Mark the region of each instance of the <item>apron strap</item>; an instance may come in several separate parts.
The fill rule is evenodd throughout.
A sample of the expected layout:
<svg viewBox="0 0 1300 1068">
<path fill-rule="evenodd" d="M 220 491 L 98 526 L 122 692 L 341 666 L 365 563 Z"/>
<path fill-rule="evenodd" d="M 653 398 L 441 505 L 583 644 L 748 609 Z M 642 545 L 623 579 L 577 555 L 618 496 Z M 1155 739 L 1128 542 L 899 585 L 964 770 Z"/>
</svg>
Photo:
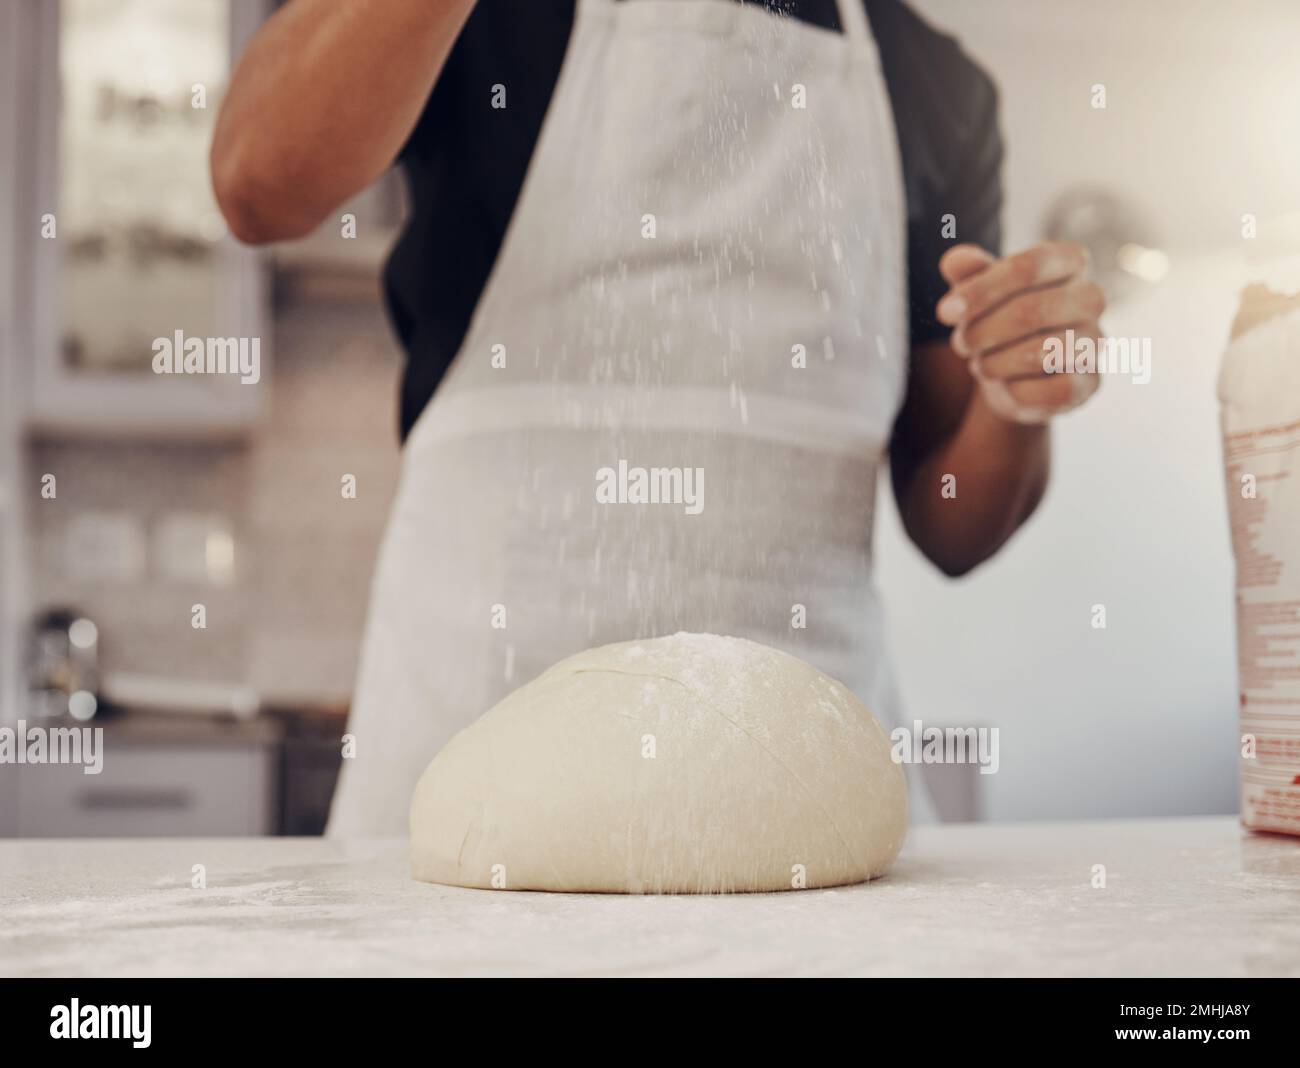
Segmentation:
<svg viewBox="0 0 1300 1068">
<path fill-rule="evenodd" d="M 865 0 L 836 0 L 840 25 L 843 33 L 850 42 L 861 43 L 873 43 L 872 34 L 865 10 Z M 578 0 L 577 13 L 582 14 L 611 9 L 616 0 Z"/>
<path fill-rule="evenodd" d="M 852 42 L 861 43 L 869 43 L 873 40 L 866 13 L 864 0 L 836 0 L 842 33 Z"/>
</svg>

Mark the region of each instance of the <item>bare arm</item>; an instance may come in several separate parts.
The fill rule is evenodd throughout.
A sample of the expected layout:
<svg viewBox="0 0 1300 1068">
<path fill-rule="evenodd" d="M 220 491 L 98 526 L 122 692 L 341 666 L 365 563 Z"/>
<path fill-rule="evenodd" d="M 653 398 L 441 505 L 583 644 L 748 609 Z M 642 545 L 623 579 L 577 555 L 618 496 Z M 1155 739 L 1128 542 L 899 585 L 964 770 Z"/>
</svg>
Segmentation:
<svg viewBox="0 0 1300 1068">
<path fill-rule="evenodd" d="M 940 270 L 952 288 L 936 307 L 937 318 L 955 328 L 948 341 L 919 346 L 913 355 L 906 400 L 895 427 L 890 451 L 894 490 L 909 538 L 947 575 L 962 575 L 997 551 L 1034 510 L 1045 492 L 1051 463 L 1048 420 L 1085 402 L 1096 392 L 1101 380 L 1094 372 L 1050 370 L 1045 358 L 1050 343 L 1067 349 L 1075 336 L 1101 338 L 1099 321 L 1105 302 L 1101 291 L 1083 277 L 1087 262 L 1083 248 L 1067 243 L 1045 243 L 1000 260 L 972 245 L 954 246 L 940 260 Z M 943 494 L 945 475 L 956 476 L 952 494 Z"/>
<path fill-rule="evenodd" d="M 914 350 L 907 399 L 897 422 L 890 451 L 893 490 L 909 538 L 941 571 L 950 576 L 962 575 L 993 554 L 1032 513 L 1045 491 L 1049 472 L 1050 442 L 1048 426 L 1013 423 L 993 413 L 976 386 L 965 362 L 946 342 L 934 342 Z M 955 497 L 945 497 L 942 493 L 944 475 L 955 476 Z"/>
<path fill-rule="evenodd" d="M 233 233 L 243 241 L 255 244 L 303 236 L 346 200 L 376 179 L 392 162 L 414 126 L 475 0 L 291 0 L 261 27 L 241 59 L 219 116 L 211 153 L 211 170 L 217 201 Z"/>
</svg>

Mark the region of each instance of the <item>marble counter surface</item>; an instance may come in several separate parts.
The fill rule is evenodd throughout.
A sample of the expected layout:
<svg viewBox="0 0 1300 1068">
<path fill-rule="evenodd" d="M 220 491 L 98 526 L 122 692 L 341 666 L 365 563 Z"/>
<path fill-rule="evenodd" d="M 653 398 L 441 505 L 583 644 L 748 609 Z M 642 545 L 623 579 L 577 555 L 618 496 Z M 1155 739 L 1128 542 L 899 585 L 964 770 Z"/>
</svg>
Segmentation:
<svg viewBox="0 0 1300 1068">
<path fill-rule="evenodd" d="M 889 877 L 858 887 L 719 897 L 629 897 L 472 891 L 416 883 L 407 877 L 404 842 L 306 839 L 53 841 L 0 841 L 0 973 L 12 976 L 487 975 L 510 974 L 586 975 L 841 974 L 868 975 L 1300 975 L 1300 839 L 1246 835 L 1231 818 L 940 826 L 916 828 Z M 202 865 L 207 888 L 192 888 L 194 865 Z M 1093 887 L 1095 864 L 1105 866 L 1105 889 Z"/>
</svg>

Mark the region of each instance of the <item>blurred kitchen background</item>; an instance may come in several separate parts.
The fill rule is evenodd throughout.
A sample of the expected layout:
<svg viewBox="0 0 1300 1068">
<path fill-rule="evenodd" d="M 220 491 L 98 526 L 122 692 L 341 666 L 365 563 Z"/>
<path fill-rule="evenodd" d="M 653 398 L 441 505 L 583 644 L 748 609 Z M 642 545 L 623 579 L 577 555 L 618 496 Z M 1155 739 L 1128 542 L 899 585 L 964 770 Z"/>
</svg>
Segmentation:
<svg viewBox="0 0 1300 1068">
<path fill-rule="evenodd" d="M 258 255 L 228 238 L 207 183 L 206 150 L 234 55 L 268 11 L 262 0 L 5 0 L 0 26 L 0 724 L 84 722 L 105 727 L 105 771 L 0 765 L 0 835 L 309 834 L 322 830 L 337 769 L 372 566 L 397 474 L 396 395 L 400 356 L 382 313 L 377 272 L 402 220 L 402 185 L 391 173 L 354 202 L 355 239 L 330 224 L 308 240 Z M 1296 210 L 1300 183 L 1300 4 L 1257 0 L 1229 6 L 1207 0 L 982 0 L 918 0 L 914 5 L 981 60 L 1000 85 L 1006 150 L 1006 249 L 1058 235 L 1086 241 L 1111 299 L 1110 333 L 1153 339 L 1151 383 L 1111 380 L 1095 403 L 1059 423 L 1053 486 L 1039 514 L 998 559 L 956 584 L 937 576 L 906 543 L 886 497 L 877 549 L 909 710 L 928 725 L 984 723 L 1001 727 L 1001 768 L 995 776 L 954 775 L 939 784 L 948 818 L 1025 819 L 1235 812 L 1237 735 L 1232 575 L 1214 382 L 1246 264 L 1241 217 L 1278 218 Z M 181 327 L 188 335 L 261 336 L 262 382 L 173 381 L 150 373 L 151 340 Z M 1108 628 L 1092 629 L 1092 605 L 1107 606 Z M 190 626 L 195 604 L 206 607 L 206 629 Z M 344 475 L 356 476 L 356 499 L 339 492 Z M 1106 108 L 1093 108 L 1096 84 L 1105 85 Z"/>
</svg>

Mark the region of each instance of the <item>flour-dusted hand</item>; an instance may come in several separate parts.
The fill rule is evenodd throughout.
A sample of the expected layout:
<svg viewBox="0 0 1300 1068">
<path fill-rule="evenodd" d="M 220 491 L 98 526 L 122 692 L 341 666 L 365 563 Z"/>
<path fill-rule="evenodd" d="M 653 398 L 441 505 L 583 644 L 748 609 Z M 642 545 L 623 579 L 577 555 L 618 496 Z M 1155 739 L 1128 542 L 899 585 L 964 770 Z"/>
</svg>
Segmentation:
<svg viewBox="0 0 1300 1068">
<path fill-rule="evenodd" d="M 952 287 L 935 308 L 940 321 L 954 328 L 951 341 L 952 349 L 967 360 L 989 406 L 1002 417 L 1022 423 L 1041 423 L 1088 400 L 1100 386 L 1100 375 L 1087 371 L 1049 372 L 1045 358 L 1055 338 L 1064 351 L 1071 351 L 1074 337 L 1101 338 L 1099 319 L 1106 304 L 1101 288 L 1086 278 L 1087 256 L 1083 246 L 1067 242 L 1048 242 L 998 260 L 973 244 L 954 246 L 940 260 L 940 271 Z"/>
</svg>

